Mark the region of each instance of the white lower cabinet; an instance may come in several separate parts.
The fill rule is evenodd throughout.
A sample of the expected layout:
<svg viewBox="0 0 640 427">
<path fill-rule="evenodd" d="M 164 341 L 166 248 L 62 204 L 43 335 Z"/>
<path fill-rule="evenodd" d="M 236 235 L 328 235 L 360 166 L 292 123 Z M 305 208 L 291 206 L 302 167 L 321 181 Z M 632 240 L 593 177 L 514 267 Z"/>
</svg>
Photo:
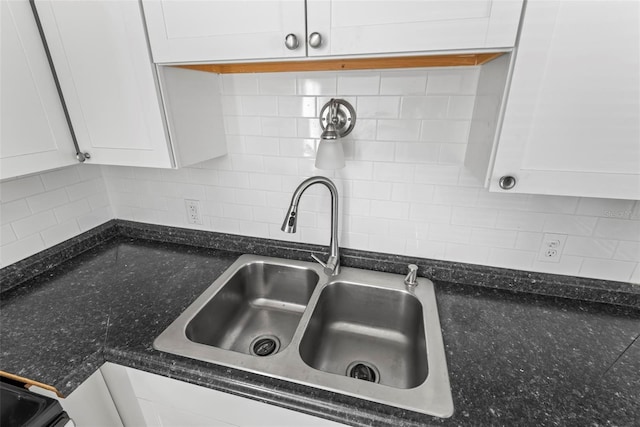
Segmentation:
<svg viewBox="0 0 640 427">
<path fill-rule="evenodd" d="M 109 363 L 105 363 L 101 369 L 108 387 L 125 426 L 178 426 L 182 427 L 193 426 L 310 426 L 341 426 L 341 424 L 256 401 L 157 375 Z"/>
<path fill-rule="evenodd" d="M 123 427 L 123 423 L 111 397 L 110 392 L 105 383 L 102 373 L 99 370 L 95 372 L 69 395 L 62 399 L 58 398 L 53 392 L 35 386 L 30 388 L 31 391 L 59 400 L 62 407 L 73 421 L 77 427 Z"/>
</svg>

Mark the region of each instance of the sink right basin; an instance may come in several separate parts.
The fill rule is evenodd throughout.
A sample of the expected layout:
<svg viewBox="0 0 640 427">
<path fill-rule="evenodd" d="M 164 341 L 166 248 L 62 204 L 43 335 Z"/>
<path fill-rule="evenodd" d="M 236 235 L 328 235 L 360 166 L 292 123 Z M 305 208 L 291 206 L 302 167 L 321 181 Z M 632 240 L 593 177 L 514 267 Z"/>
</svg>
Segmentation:
<svg viewBox="0 0 640 427">
<path fill-rule="evenodd" d="M 422 307 L 418 299 L 412 293 L 338 281 L 332 283 L 324 288 L 316 305 L 300 344 L 300 354 L 305 363 L 311 367 L 323 371 L 398 388 L 406 389 L 416 387 L 424 382 L 428 375 L 427 354 Z"/>
</svg>

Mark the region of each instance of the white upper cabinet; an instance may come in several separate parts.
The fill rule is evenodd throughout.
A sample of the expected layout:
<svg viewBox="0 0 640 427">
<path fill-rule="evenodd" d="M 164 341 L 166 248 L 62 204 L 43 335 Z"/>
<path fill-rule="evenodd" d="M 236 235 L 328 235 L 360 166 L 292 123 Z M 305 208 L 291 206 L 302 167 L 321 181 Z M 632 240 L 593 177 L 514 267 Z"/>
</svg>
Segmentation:
<svg viewBox="0 0 640 427">
<path fill-rule="evenodd" d="M 0 1 L 1 36 L 1 50 L 0 77 L 1 81 L 0 148 L 0 179 L 10 178 L 22 175 L 65 166 L 77 163 L 73 142 L 70 134 L 41 39 L 28 0 L 21 1 Z"/>
<path fill-rule="evenodd" d="M 158 72 L 152 61 L 148 47 L 141 7 L 137 1 L 125 0 L 66 1 L 60 0 L 36 0 L 36 5 L 81 151 L 91 154 L 89 162 L 99 164 L 168 168 L 185 166 L 225 154 L 226 145 L 217 75 L 190 70 Z"/>
<path fill-rule="evenodd" d="M 153 65 L 149 55 L 139 3 L 131 1 L 65 1 L 37 0 L 36 5 L 72 122 L 81 150 L 91 153 L 91 163 L 139 166 L 172 167 L 172 155 L 165 130 L 160 102 L 157 91 Z"/>
<path fill-rule="evenodd" d="M 224 0 L 177 1 L 173 0 L 142 0 L 154 61 L 158 63 L 211 61 L 228 61 L 317 56 L 405 53 L 438 50 L 508 48 L 514 46 L 523 0 L 475 0 L 461 1 L 439 0 L 393 0 L 375 1 L 353 0 L 292 0 L 276 1 Z M 298 47 L 289 49 L 284 42 L 288 35 L 298 43 Z"/>
<path fill-rule="evenodd" d="M 498 48 L 514 47 L 523 2 L 519 0 L 470 0 L 466 1 L 434 0 L 391 0 L 373 1 L 351 0 L 307 0 L 307 29 L 309 35 L 316 33 L 322 38 L 322 44 L 316 48 L 309 46 L 309 56 L 371 54 L 377 54 L 439 50 Z"/>
<path fill-rule="evenodd" d="M 490 189 L 496 191 L 630 199 L 640 199 L 640 3 L 636 1 L 578 2 L 562 1 L 529 1 L 525 16 L 493 169 L 490 178 Z M 501 189 L 498 182 L 502 176 L 515 176 L 516 186 L 510 190 Z"/>
<path fill-rule="evenodd" d="M 306 56 L 305 31 L 305 7 L 304 0 L 286 0 L 280 1 L 258 0 L 208 0 L 186 1 L 164 0 L 142 0 L 154 61 L 158 63 L 175 62 L 184 62 L 293 57 L 302 57 Z M 297 42 L 297 48 L 293 42 L 288 49 L 285 43 L 285 39 L 291 33 Z"/>
</svg>

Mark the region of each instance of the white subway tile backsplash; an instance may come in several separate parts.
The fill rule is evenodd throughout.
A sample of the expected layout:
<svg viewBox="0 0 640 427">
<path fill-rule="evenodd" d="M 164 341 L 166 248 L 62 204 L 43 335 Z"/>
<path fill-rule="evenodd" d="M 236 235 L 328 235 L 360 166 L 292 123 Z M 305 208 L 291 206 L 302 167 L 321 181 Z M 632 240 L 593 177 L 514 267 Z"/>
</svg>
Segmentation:
<svg viewBox="0 0 640 427">
<path fill-rule="evenodd" d="M 386 141 L 378 142 L 380 141 L 362 141 L 360 140 L 353 143 L 354 151 L 352 156 L 352 160 L 377 161 L 394 161 L 395 144 L 394 142 Z"/>
<path fill-rule="evenodd" d="M 612 258 L 614 252 L 617 246 L 618 242 L 617 240 L 605 239 L 599 239 L 587 237 L 575 236 L 568 236 L 564 247 L 563 254 L 597 258 Z"/>
<path fill-rule="evenodd" d="M 451 224 L 476 227 L 494 228 L 497 220 L 498 212 L 496 209 L 480 208 L 454 207 L 452 213 Z M 498 229 L 493 232 L 499 233 Z"/>
<path fill-rule="evenodd" d="M 83 199 L 54 209 L 55 216 L 58 223 L 62 223 L 88 213 L 92 210 L 87 200 Z M 120 196 L 120 202 L 130 206 L 134 206 L 133 202 L 128 204 L 126 199 L 132 199 L 138 196 L 125 193 Z"/>
<path fill-rule="evenodd" d="M 449 224 L 452 216 L 452 206 L 442 206 L 425 203 L 420 203 L 412 202 L 410 205 L 410 214 L 409 219 L 413 221 L 423 221 L 432 224 Z"/>
<path fill-rule="evenodd" d="M 33 234 L 39 233 L 39 232 L 57 224 L 56 218 L 51 210 L 49 210 L 16 221 L 11 224 L 14 231 L 18 239 L 22 239 Z"/>
<path fill-rule="evenodd" d="M 526 212 L 501 210 L 498 214 L 496 225 L 496 228 L 512 230 L 539 232 L 543 230 L 546 217 L 545 214 Z"/>
<path fill-rule="evenodd" d="M 0 227 L 0 241 L 1 241 L 3 245 L 10 243 L 11 243 L 17 240 L 17 237 L 13 231 L 12 226 L 8 224 Z"/>
<path fill-rule="evenodd" d="M 515 246 L 516 249 L 528 251 L 539 251 L 541 247 L 544 236 L 544 233 L 526 232 L 518 232 L 517 235 Z"/>
<path fill-rule="evenodd" d="M 500 248 L 491 248 L 489 252 L 488 262 L 491 264 L 502 264 L 507 265 L 512 269 L 530 270 L 536 258 L 537 254 L 538 253 L 519 250 Z"/>
<path fill-rule="evenodd" d="M 517 232 L 508 230 L 494 230 L 482 228 L 473 228 L 471 232 L 470 242 L 472 245 L 476 245 L 493 248 L 514 248 L 517 237 Z"/>
<path fill-rule="evenodd" d="M 296 81 L 294 73 L 265 73 L 259 75 L 258 81 L 259 85 L 259 93 L 263 95 L 296 95 Z"/>
<path fill-rule="evenodd" d="M 466 244 L 446 243 L 445 258 L 458 260 L 459 262 L 463 262 L 475 264 L 486 264 L 488 261 L 489 254 L 485 246 L 474 246 Z"/>
<path fill-rule="evenodd" d="M 384 162 L 386 163 L 375 162 L 377 163 L 373 163 L 373 175 L 376 181 L 380 182 L 389 183 L 389 182 L 394 183 L 398 182 L 405 183 L 411 183 L 413 180 L 415 166 L 412 164 L 410 165 Z"/>
<path fill-rule="evenodd" d="M 589 258 L 585 258 L 580 269 L 580 274 L 588 277 L 611 280 L 624 281 L 628 281 L 638 263 L 624 261 L 604 259 Z"/>
<path fill-rule="evenodd" d="M 70 202 L 65 189 L 60 187 L 59 189 L 38 194 L 34 196 L 27 197 L 27 203 L 32 212 L 36 213 L 52 209 Z"/>
<path fill-rule="evenodd" d="M 256 74 L 222 74 L 222 92 L 226 95 L 258 95 L 258 79 Z"/>
<path fill-rule="evenodd" d="M 637 263 L 636 267 L 631 277 L 630 282 L 637 285 L 640 285 L 640 263 Z"/>
<path fill-rule="evenodd" d="M 414 182 L 418 183 L 427 184 L 450 185 L 452 186 L 457 184 L 458 178 L 460 171 L 460 166 L 456 165 L 432 165 L 417 165 L 416 168 L 414 178 Z"/>
<path fill-rule="evenodd" d="M 637 262 L 640 261 L 640 242 L 624 241 L 620 241 L 617 247 L 614 255 L 614 259 L 629 261 L 633 261 Z"/>
<path fill-rule="evenodd" d="M 75 183 L 80 182 L 80 176 L 77 168 L 62 168 L 54 171 L 46 172 L 40 175 L 41 179 L 44 184 L 46 190 L 50 190 L 65 187 L 71 185 Z"/>
<path fill-rule="evenodd" d="M 392 189 L 392 194 L 391 199 L 394 201 L 418 203 L 427 203 L 432 201 L 434 197 L 434 186 L 425 184 L 399 183 L 394 183 Z"/>
<path fill-rule="evenodd" d="M 466 144 L 469 135 L 470 125 L 470 121 L 462 120 L 423 120 L 420 136 L 420 141 L 444 143 L 462 143 Z"/>
<path fill-rule="evenodd" d="M 275 96 L 241 96 L 242 114 L 246 116 L 278 116 L 278 98 Z"/>
<path fill-rule="evenodd" d="M 40 234 L 34 234 L 30 236 L 7 244 L 3 244 L 0 248 L 0 263 L 2 266 L 6 266 L 21 260 L 29 256 L 46 249 L 44 242 Z"/>
<path fill-rule="evenodd" d="M 587 236 L 592 234 L 596 226 L 597 218 L 584 216 L 572 215 L 547 215 L 543 229 L 544 232 L 565 234 L 570 234 L 579 236 L 583 235 Z"/>
<path fill-rule="evenodd" d="M 7 224 L 25 217 L 31 215 L 31 211 L 27 203 L 26 199 L 21 199 L 6 203 L 0 204 L 0 220 L 3 225 Z"/>
<path fill-rule="evenodd" d="M 446 115 L 447 118 L 458 119 L 471 120 L 473 114 L 475 102 L 475 96 L 451 96 L 449 99 L 448 107 Z"/>
<path fill-rule="evenodd" d="M 86 165 L 81 165 L 0 183 L 2 266 L 16 261 L 114 217 L 168 225 L 292 241 L 328 244 L 330 199 L 324 186 L 311 186 L 300 202 L 299 233 L 286 234 L 279 230 L 293 191 L 306 176 L 327 175 L 338 185 L 340 196 L 340 243 L 343 247 L 554 273 L 640 282 L 640 202 L 517 194 L 490 193 L 463 166 L 480 67 L 401 70 L 223 75 L 221 85 L 229 154 L 179 170 Z M 347 168 L 334 171 L 317 170 L 313 164 L 320 133 L 318 111 L 332 97 L 345 98 L 354 105 L 358 118 L 354 131 L 342 140 Z M 537 259 L 545 232 L 567 234 L 567 244 L 558 264 Z M 188 225 L 184 199 L 200 199 L 204 225 Z M 54 214 L 54 222 L 39 221 L 33 229 L 30 218 L 45 213 Z"/>
<path fill-rule="evenodd" d="M 284 117 L 280 117 L 276 118 L 272 117 L 262 117 L 260 121 L 263 136 L 288 137 L 297 137 L 297 125 L 296 118 Z M 249 135 L 256 133 L 248 133 Z"/>
<path fill-rule="evenodd" d="M 445 164 L 461 164 L 464 162 L 466 150 L 466 144 L 450 143 L 446 143 L 444 144 L 440 144 L 440 149 L 438 159 L 438 163 Z"/>
<path fill-rule="evenodd" d="M 5 203 L 44 192 L 45 188 L 39 175 L 32 176 L 5 181 L 0 182 L 0 200 Z"/>
<path fill-rule="evenodd" d="M 623 240 L 640 241 L 640 221 L 636 220 L 630 220 L 610 218 L 599 218 L 597 221 L 597 225 L 593 236 Z"/>
<path fill-rule="evenodd" d="M 379 93 L 380 83 L 380 75 L 376 72 L 345 72 L 337 76 L 337 92 L 340 96 L 347 95 L 376 95 Z"/>
<path fill-rule="evenodd" d="M 50 247 L 62 242 L 70 238 L 70 236 L 74 236 L 80 233 L 80 229 L 77 222 L 72 220 L 51 227 L 41 232 L 42 237 L 46 246 Z"/>
<path fill-rule="evenodd" d="M 434 224 L 429 227 L 428 234 L 428 240 L 457 243 L 462 243 L 466 244 L 470 241 L 472 228 L 468 227 L 458 226 L 446 224 Z"/>
<path fill-rule="evenodd" d="M 385 201 L 379 200 L 371 200 L 371 204 L 370 207 L 372 216 L 377 217 L 393 219 L 408 220 L 409 218 L 410 204 L 406 202 Z"/>
<path fill-rule="evenodd" d="M 316 103 L 316 98 L 303 96 L 298 97 L 294 96 L 282 96 L 278 98 L 278 112 L 280 116 L 289 117 L 300 117 L 317 118 Z"/>
<path fill-rule="evenodd" d="M 422 70 L 404 70 L 400 71 L 385 71 L 381 72 L 380 89 L 380 95 L 423 95 L 426 93 L 427 73 Z"/>
<path fill-rule="evenodd" d="M 357 99 L 357 106 L 353 105 L 356 109 L 358 118 L 369 118 L 373 119 L 384 118 L 399 118 L 399 113 L 400 97 L 396 96 L 359 96 Z"/>
<path fill-rule="evenodd" d="M 384 141 L 418 141 L 420 134 L 421 124 L 420 120 L 378 120 L 377 131 L 377 139 Z"/>
<path fill-rule="evenodd" d="M 222 207 L 223 213 L 223 217 L 236 219 L 237 220 L 252 220 L 252 213 L 251 208 L 245 205 L 240 205 L 224 204 Z"/>
<path fill-rule="evenodd" d="M 102 167 L 95 165 L 79 165 L 0 183 L 3 196 L 0 214 L 2 221 L 2 231 L 0 236 L 1 252 L 0 267 L 4 267 L 75 236 L 82 232 L 101 224 L 113 218 L 112 205 L 103 177 L 108 174 L 113 178 L 108 184 L 113 191 L 114 207 L 121 199 L 138 197 L 138 192 L 152 203 L 157 200 L 146 192 L 146 186 L 133 180 L 133 168 Z M 9 196 L 13 201 L 5 202 L 5 196 Z"/>
<path fill-rule="evenodd" d="M 628 200 L 602 199 L 594 198 L 582 198 L 579 201 L 576 213 L 580 215 L 589 215 L 608 218 L 627 219 L 631 216 L 634 205 L 634 200 Z"/>
<path fill-rule="evenodd" d="M 400 115 L 401 119 L 443 119 L 447 117 L 447 112 L 449 101 L 449 97 L 445 96 L 404 96 L 402 100 Z"/>
<path fill-rule="evenodd" d="M 297 79 L 297 95 L 337 95 L 337 75 L 334 73 L 305 73 L 299 75 Z"/>
<path fill-rule="evenodd" d="M 387 182 L 359 181 L 353 181 L 353 196 L 357 198 L 375 200 L 375 199 L 382 200 L 390 200 L 392 188 L 392 184 Z"/>
<path fill-rule="evenodd" d="M 396 142 L 395 158 L 396 162 L 413 163 L 438 163 L 440 152 L 440 145 L 438 144 L 415 142 Z"/>
<path fill-rule="evenodd" d="M 434 94 L 475 95 L 478 82 L 480 67 L 468 67 L 463 69 L 448 68 L 434 69 L 429 70 L 426 91 L 427 95 Z"/>
</svg>

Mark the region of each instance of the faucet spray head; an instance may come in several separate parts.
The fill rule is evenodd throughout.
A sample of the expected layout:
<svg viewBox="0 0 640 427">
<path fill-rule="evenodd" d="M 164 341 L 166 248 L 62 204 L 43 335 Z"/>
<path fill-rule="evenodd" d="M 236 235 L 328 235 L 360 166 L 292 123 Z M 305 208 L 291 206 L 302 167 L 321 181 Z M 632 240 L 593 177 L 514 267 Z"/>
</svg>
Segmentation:
<svg viewBox="0 0 640 427">
<path fill-rule="evenodd" d="M 288 210 L 281 228 L 282 231 L 286 233 L 296 233 L 297 217 L 297 205 L 291 204 Z"/>
</svg>

